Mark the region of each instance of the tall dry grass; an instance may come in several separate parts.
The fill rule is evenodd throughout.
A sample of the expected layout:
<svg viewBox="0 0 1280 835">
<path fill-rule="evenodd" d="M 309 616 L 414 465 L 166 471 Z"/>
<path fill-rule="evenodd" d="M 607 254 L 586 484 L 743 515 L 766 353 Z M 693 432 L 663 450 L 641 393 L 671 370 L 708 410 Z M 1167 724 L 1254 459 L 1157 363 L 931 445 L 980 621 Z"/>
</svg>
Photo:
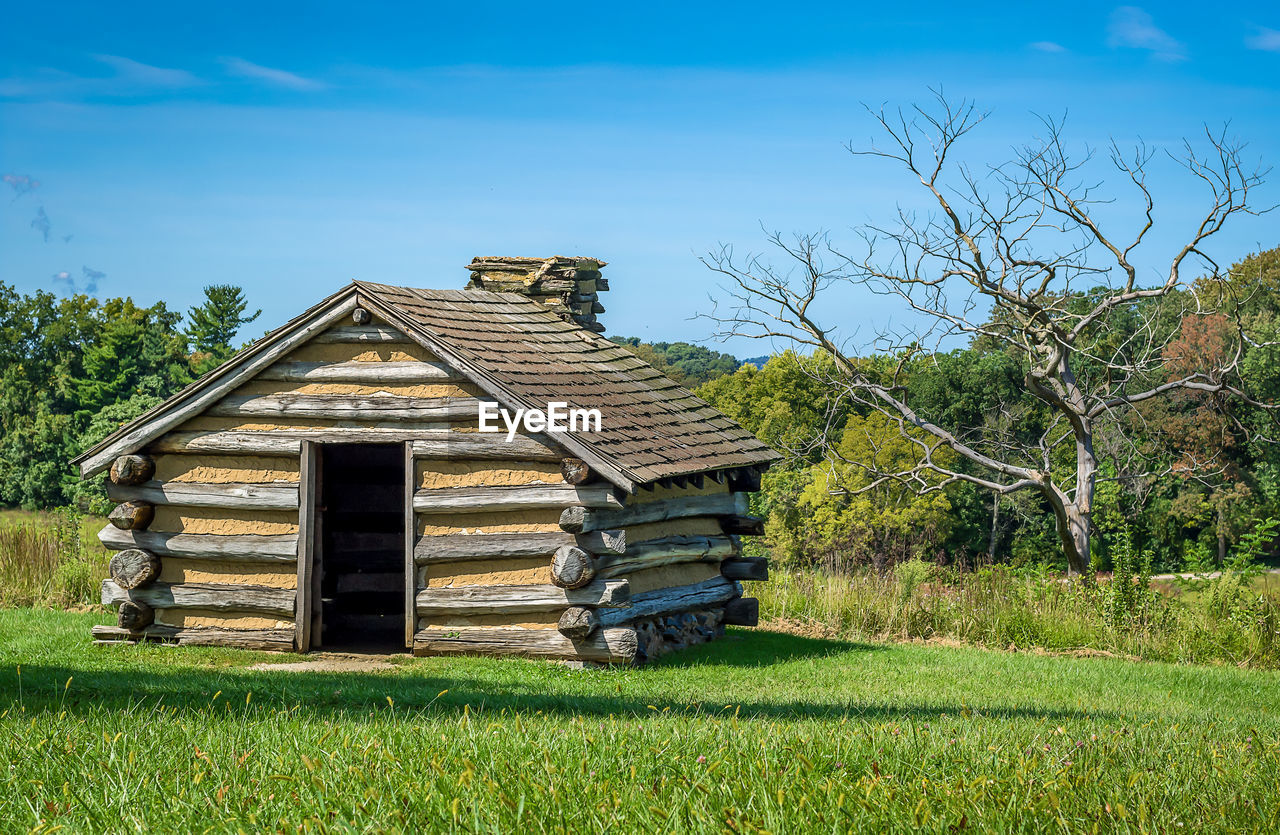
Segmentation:
<svg viewBox="0 0 1280 835">
<path fill-rule="evenodd" d="M 1088 585 L 1048 572 L 1020 572 L 997 566 L 961 574 L 912 560 L 887 573 L 834 574 L 810 570 L 774 569 L 768 582 L 747 584 L 747 594 L 760 599 L 762 622 L 773 622 L 786 628 L 851 639 L 884 641 L 944 638 L 984 646 L 1110 653 L 1135 658 L 1190 663 L 1226 663 L 1259 668 L 1280 669 L 1280 597 L 1231 575 L 1200 582 L 1199 593 L 1180 599 L 1141 587 L 1135 579 L 1127 592 L 1120 584 L 1105 582 Z"/>
<path fill-rule="evenodd" d="M 102 520 L 83 518 L 70 509 L 40 513 L 8 512 L 0 516 L 0 607 L 50 607 L 61 608 L 98 604 L 101 581 L 108 575 L 110 553 L 97 542 L 96 534 Z"/>
</svg>

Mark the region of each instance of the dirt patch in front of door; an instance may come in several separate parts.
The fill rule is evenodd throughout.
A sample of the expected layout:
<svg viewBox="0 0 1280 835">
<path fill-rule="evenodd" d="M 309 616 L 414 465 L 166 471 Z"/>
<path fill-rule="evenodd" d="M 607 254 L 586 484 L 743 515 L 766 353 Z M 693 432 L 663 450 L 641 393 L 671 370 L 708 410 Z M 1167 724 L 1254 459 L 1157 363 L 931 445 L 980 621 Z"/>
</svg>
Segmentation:
<svg viewBox="0 0 1280 835">
<path fill-rule="evenodd" d="M 304 672 L 370 672 L 397 669 L 385 654 L 336 653 L 320 652 L 308 655 L 306 660 L 302 661 L 281 663 L 271 662 L 252 665 L 248 669 L 259 671 Z"/>
</svg>

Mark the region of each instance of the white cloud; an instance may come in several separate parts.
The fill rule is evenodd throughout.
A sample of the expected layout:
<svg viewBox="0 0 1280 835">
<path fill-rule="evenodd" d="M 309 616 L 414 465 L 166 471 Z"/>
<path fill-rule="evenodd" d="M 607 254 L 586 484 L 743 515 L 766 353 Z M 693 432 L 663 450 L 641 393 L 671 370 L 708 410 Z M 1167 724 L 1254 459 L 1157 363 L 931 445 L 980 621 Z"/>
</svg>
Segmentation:
<svg viewBox="0 0 1280 835">
<path fill-rule="evenodd" d="M 1108 45 L 1114 48 L 1134 48 L 1148 51 L 1157 59 L 1167 61 L 1178 61 L 1186 59 L 1186 51 L 1184 45 L 1155 24 L 1153 18 L 1143 9 L 1132 6 L 1118 7 L 1112 14 L 1108 26 Z"/>
<path fill-rule="evenodd" d="M 220 59 L 232 75 L 263 82 L 269 85 L 302 91 L 323 89 L 326 85 L 320 82 L 283 70 L 259 65 L 237 57 L 229 57 Z"/>
<path fill-rule="evenodd" d="M 198 78 L 185 70 L 159 67 L 142 63 L 122 56 L 104 55 L 95 55 L 94 58 L 115 70 L 117 80 L 134 84 L 144 87 L 173 89 L 194 86 L 200 83 Z"/>
<path fill-rule="evenodd" d="M 123 56 L 99 54 L 91 56 L 95 61 L 111 69 L 111 75 L 79 75 L 57 69 L 43 68 L 26 77 L 13 77 L 0 79 L 0 97 L 73 97 L 96 96 L 129 96 L 191 88 L 205 83 L 199 78 L 186 70 L 149 65 Z"/>
<path fill-rule="evenodd" d="M 1039 51 L 1047 53 L 1064 53 L 1068 51 L 1064 46 L 1055 42 L 1042 40 L 1033 42 L 1029 44 L 1030 48 Z"/>
<path fill-rule="evenodd" d="M 1246 37 L 1245 44 L 1249 49 L 1274 52 L 1280 52 L 1280 30 L 1257 26 L 1253 35 Z"/>
</svg>

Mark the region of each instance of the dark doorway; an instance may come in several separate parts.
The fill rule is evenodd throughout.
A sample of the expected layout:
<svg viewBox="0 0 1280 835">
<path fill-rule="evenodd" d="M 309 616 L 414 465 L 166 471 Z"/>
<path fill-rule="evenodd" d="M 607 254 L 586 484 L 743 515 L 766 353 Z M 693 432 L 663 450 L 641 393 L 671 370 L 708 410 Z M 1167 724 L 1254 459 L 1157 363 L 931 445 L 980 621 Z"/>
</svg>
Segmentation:
<svg viewBox="0 0 1280 835">
<path fill-rule="evenodd" d="M 390 652 L 404 650 L 405 615 L 404 520 L 405 458 L 403 445 L 326 444 L 320 447 L 322 457 L 320 579 L 320 646 L 325 649 Z"/>
</svg>

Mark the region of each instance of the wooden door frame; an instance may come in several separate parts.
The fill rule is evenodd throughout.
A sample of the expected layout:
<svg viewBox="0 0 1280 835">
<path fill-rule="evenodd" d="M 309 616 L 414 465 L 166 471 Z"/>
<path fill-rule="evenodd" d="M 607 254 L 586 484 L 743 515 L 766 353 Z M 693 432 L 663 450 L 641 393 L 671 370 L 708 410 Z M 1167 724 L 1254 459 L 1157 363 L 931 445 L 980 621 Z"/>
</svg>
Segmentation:
<svg viewBox="0 0 1280 835">
<path fill-rule="evenodd" d="M 404 511 L 405 609 L 405 647 L 412 650 L 416 624 L 416 568 L 414 555 L 416 538 L 416 520 L 413 505 L 413 496 L 416 486 L 416 471 L 412 440 L 404 443 L 405 486 L 403 502 Z"/>
<path fill-rule="evenodd" d="M 295 605 L 295 643 L 297 652 L 308 652 L 312 647 L 315 609 L 315 581 L 318 577 L 315 566 L 321 529 L 318 509 L 320 501 L 320 453 L 318 444 L 304 439 L 301 443 L 299 475 L 299 503 L 297 553 L 297 585 Z"/>
</svg>

